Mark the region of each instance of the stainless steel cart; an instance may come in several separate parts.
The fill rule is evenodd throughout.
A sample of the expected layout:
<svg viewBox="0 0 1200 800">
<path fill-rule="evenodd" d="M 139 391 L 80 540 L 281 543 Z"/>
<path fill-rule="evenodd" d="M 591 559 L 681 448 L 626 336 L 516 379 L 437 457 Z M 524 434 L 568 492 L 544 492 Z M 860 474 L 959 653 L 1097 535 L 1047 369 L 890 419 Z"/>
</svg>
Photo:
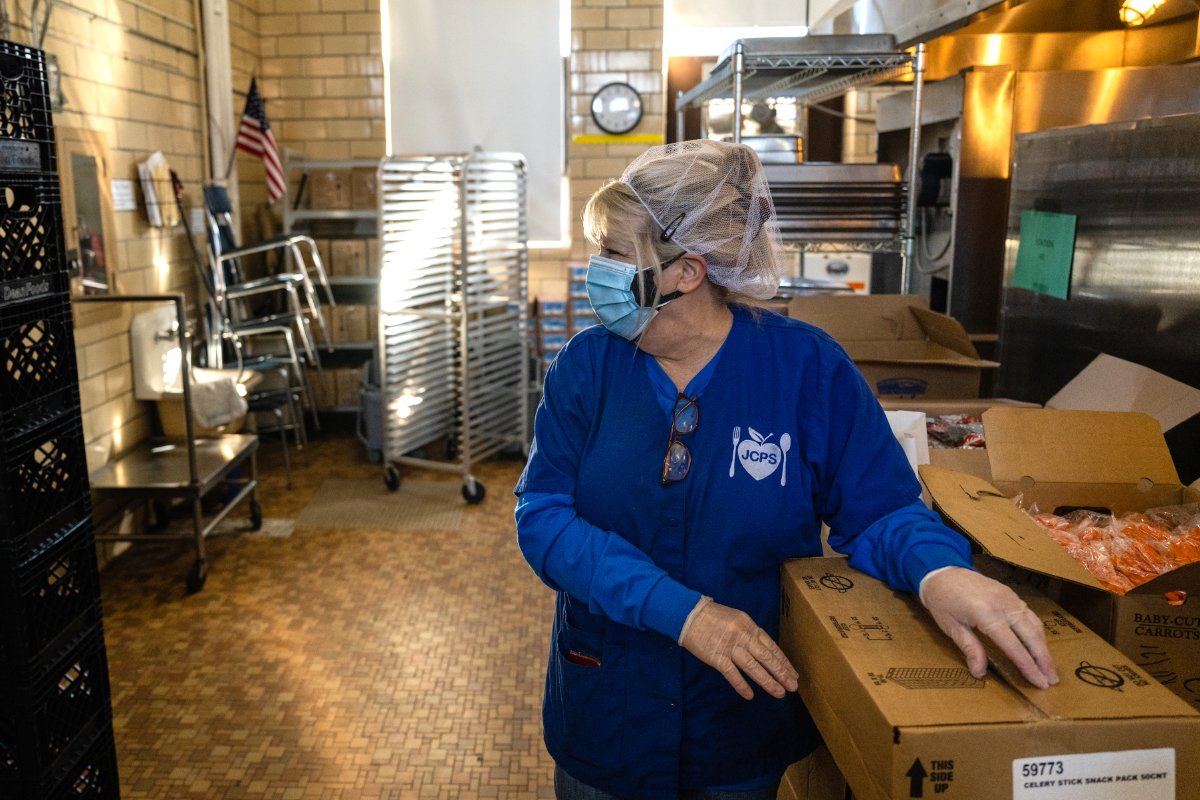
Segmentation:
<svg viewBox="0 0 1200 800">
<path fill-rule="evenodd" d="M 231 434 L 196 440 L 192 415 L 190 338 L 188 334 L 184 295 L 112 295 L 75 298 L 75 302 L 135 303 L 140 302 L 174 302 L 178 335 L 184 362 L 181 370 L 186 438 L 183 444 L 155 441 L 144 442 L 121 454 L 89 476 L 92 489 L 125 500 L 167 501 L 171 499 L 190 501 L 192 514 L 192 534 L 142 533 L 96 535 L 98 540 L 127 542 L 184 540 L 194 542 L 196 559 L 187 577 L 188 591 L 196 592 L 203 588 L 207 575 L 205 539 L 216 532 L 217 525 L 243 500 L 249 498 L 250 529 L 257 530 L 262 526 L 262 510 L 257 498 L 257 435 Z M 203 498 L 218 486 L 232 486 L 238 489 L 212 516 L 206 517 L 203 508 Z M 244 467 L 244 474 L 234 475 Z"/>
<path fill-rule="evenodd" d="M 383 399 L 385 484 L 394 492 L 400 485 L 399 465 L 459 472 L 463 478 L 462 497 L 471 504 L 482 501 L 486 489 L 471 473 L 473 465 L 513 444 L 528 449 L 528 383 L 526 170 L 523 158 L 515 154 L 478 152 L 464 155 L 391 157 L 381 162 L 379 173 L 381 265 L 379 345 Z M 447 442 L 447 461 L 418 457 L 412 453 L 441 439 Z"/>
</svg>

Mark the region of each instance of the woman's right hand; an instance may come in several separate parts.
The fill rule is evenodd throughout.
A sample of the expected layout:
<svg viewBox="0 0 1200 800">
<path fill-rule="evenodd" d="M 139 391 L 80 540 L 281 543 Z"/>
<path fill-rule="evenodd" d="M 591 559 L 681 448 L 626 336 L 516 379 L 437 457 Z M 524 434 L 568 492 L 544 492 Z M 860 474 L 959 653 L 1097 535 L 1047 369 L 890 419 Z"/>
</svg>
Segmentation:
<svg viewBox="0 0 1200 800">
<path fill-rule="evenodd" d="M 786 691 L 796 691 L 798 684 L 798 674 L 776 643 L 744 612 L 717 603 L 704 596 L 691 612 L 685 625 L 679 643 L 697 658 L 720 672 L 740 696 L 747 700 L 753 699 L 753 690 L 743 677 L 742 672 L 774 697 L 782 698 Z"/>
</svg>

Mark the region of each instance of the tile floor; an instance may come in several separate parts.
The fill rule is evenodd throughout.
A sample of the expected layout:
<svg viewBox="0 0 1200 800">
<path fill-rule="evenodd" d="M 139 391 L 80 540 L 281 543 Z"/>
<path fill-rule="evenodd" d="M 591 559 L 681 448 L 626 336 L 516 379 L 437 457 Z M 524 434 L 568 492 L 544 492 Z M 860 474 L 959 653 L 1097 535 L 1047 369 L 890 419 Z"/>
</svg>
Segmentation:
<svg viewBox="0 0 1200 800">
<path fill-rule="evenodd" d="M 143 545 L 108 564 L 101 574 L 122 795 L 125 800 L 195 798 L 266 800 L 365 798 L 550 798 L 552 765 L 540 740 L 540 701 L 553 597 L 526 566 L 515 544 L 511 489 L 522 466 L 513 459 L 482 464 L 477 472 L 489 491 L 482 505 L 466 508 L 460 530 L 395 532 L 299 528 L 289 538 L 245 536 L 211 538 L 209 579 L 202 593 L 187 595 L 184 579 L 194 554 L 186 544 Z M 325 478 L 383 477 L 353 437 L 323 433 L 295 462 L 296 489 L 285 490 L 277 447 L 264 440 L 261 461 L 265 516 L 295 518 Z M 436 480 L 438 473 L 419 470 L 413 477 Z"/>
</svg>

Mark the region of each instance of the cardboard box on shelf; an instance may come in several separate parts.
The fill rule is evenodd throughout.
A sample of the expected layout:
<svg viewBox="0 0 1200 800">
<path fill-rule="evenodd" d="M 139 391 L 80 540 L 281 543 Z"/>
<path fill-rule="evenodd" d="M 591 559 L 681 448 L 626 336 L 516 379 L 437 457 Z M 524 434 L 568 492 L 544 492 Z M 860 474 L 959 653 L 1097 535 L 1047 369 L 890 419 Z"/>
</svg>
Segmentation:
<svg viewBox="0 0 1200 800">
<path fill-rule="evenodd" d="M 378 278 L 381 270 L 381 256 L 380 243 L 378 238 L 370 238 L 365 240 L 367 248 L 366 261 L 363 268 L 365 276 Z"/>
<path fill-rule="evenodd" d="M 378 167 L 361 167 L 352 169 L 351 182 L 351 202 L 353 208 L 361 210 L 370 210 L 376 208 L 378 204 Z"/>
<path fill-rule="evenodd" d="M 350 408 L 360 406 L 360 388 L 361 368 L 333 370 L 337 388 L 337 404 L 339 408 Z"/>
<path fill-rule="evenodd" d="M 308 173 L 308 190 L 310 201 L 309 208 L 323 210 L 347 210 L 352 208 L 351 176 L 347 170 L 313 170 Z"/>
<path fill-rule="evenodd" d="M 316 239 L 319 256 L 320 256 L 322 263 L 328 274 L 332 274 L 331 240 L 327 239 Z"/>
<path fill-rule="evenodd" d="M 975 680 L 966 669 L 962 655 L 913 596 L 894 592 L 878 581 L 851 568 L 844 558 L 787 561 L 782 570 L 781 645 L 800 673 L 800 693 L 837 764 L 858 800 L 943 796 L 949 800 L 1113 800 L 1126 797 L 1191 798 L 1200 782 L 1200 715 L 1046 597 L 1025 585 L 1014 586 L 1042 621 L 1062 682 L 1047 690 L 1035 689 L 997 657 L 997 671 Z"/>
<path fill-rule="evenodd" d="M 1119 514 L 1200 501 L 1200 490 L 1181 485 L 1158 421 L 1143 413 L 995 407 L 983 413 L 990 480 L 932 465 L 921 466 L 919 474 L 937 509 L 950 524 L 970 537 L 988 555 L 1047 579 L 1047 590 L 1065 607 L 1181 697 L 1200 708 L 1200 562 L 1178 567 L 1120 596 L 1107 589 L 1047 535 L 1044 529 L 1010 499 L 1020 493 L 1023 503 L 1047 512 L 1076 508 L 1100 509 Z"/>
<path fill-rule="evenodd" d="M 325 371 L 324 375 L 313 373 L 310 379 L 312 397 L 311 401 L 318 410 L 333 410 L 337 405 L 337 388 L 336 381 L 331 371 Z"/>
<path fill-rule="evenodd" d="M 365 341 L 368 337 L 367 314 L 367 307 L 363 306 L 342 304 L 332 309 L 331 331 L 334 342 L 358 342 Z"/>
<path fill-rule="evenodd" d="M 999 366 L 997 362 L 981 359 L 965 330 L 956 319 L 930 311 L 926 299 L 918 295 L 797 296 L 788 303 L 788 315 L 822 328 L 843 346 L 879 397 L 944 398 L 973 398 L 979 396 L 981 371 Z"/>
<path fill-rule="evenodd" d="M 378 305 L 372 304 L 365 307 L 366 311 L 367 337 L 368 341 L 376 341 L 378 337 L 379 309 Z"/>
<path fill-rule="evenodd" d="M 330 274 L 341 276 L 363 276 L 367 274 L 367 244 L 365 240 L 346 239 L 332 240 L 330 247 L 332 266 Z"/>
</svg>

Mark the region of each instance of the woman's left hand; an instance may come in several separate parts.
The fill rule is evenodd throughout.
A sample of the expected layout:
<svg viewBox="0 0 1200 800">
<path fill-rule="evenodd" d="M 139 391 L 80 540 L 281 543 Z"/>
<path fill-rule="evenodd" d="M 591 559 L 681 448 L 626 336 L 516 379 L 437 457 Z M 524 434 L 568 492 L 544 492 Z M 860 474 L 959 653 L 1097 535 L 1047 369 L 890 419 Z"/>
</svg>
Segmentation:
<svg viewBox="0 0 1200 800">
<path fill-rule="evenodd" d="M 921 600 L 939 626 L 955 643 L 964 654 L 971 674 L 980 679 L 986 672 L 987 656 L 983 645 L 975 632 L 981 632 L 1000 648 L 1034 686 L 1043 689 L 1060 682 L 1046 644 L 1044 628 L 1040 620 L 1016 594 L 1011 588 L 971 570 L 960 567 L 950 567 L 929 576 L 921 586 Z"/>
</svg>

